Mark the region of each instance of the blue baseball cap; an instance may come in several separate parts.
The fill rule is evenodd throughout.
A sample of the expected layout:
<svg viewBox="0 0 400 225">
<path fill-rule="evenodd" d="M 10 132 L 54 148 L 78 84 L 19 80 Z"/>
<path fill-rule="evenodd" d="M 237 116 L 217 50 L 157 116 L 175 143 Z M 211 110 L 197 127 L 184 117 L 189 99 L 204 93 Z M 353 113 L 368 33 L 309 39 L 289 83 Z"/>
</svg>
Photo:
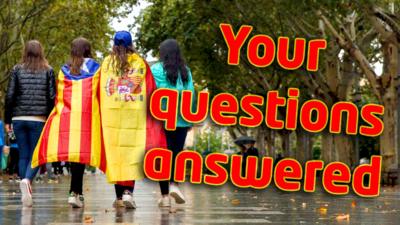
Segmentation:
<svg viewBox="0 0 400 225">
<path fill-rule="evenodd" d="M 121 45 L 125 47 L 126 48 L 133 45 L 132 41 L 132 37 L 130 33 L 131 32 L 125 31 L 117 31 L 114 37 L 114 45 L 117 46 L 121 46 Z"/>
</svg>

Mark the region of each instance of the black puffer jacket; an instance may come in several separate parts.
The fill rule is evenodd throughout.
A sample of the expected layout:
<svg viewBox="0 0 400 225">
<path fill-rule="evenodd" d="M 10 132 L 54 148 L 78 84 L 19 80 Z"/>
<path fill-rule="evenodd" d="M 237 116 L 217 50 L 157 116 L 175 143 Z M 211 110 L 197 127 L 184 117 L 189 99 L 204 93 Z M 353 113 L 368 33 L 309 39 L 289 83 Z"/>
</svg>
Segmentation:
<svg viewBox="0 0 400 225">
<path fill-rule="evenodd" d="M 19 116 L 48 116 L 53 108 L 56 94 L 55 79 L 53 69 L 51 69 L 34 73 L 24 69 L 21 65 L 17 65 L 12 70 L 6 96 L 5 105 L 5 123 L 9 125 L 12 121 L 12 117 Z"/>
</svg>

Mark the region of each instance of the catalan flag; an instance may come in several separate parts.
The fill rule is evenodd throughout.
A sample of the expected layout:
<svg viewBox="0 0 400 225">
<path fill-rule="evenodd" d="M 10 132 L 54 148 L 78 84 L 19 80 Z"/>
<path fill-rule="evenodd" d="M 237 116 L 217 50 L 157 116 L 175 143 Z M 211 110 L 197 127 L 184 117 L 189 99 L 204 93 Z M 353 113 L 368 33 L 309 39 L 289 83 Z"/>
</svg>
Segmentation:
<svg viewBox="0 0 400 225">
<path fill-rule="evenodd" d="M 159 147 L 166 148 L 166 140 L 163 128 L 161 122 L 154 119 L 149 110 L 149 102 L 151 93 L 155 90 L 156 85 L 150 69 L 146 62 L 138 54 L 130 54 L 128 57 L 129 68 L 122 74 L 117 71 L 114 67 L 111 56 L 106 57 L 101 67 L 100 96 L 101 119 L 104 138 L 104 146 L 106 154 L 107 170 L 106 174 L 109 182 L 128 181 L 141 179 L 144 177 L 143 168 L 143 162 L 145 151 L 155 147 Z"/>
<path fill-rule="evenodd" d="M 62 161 L 82 163 L 97 167 L 104 171 L 106 170 L 105 153 L 104 148 L 102 148 L 102 140 L 101 123 L 98 94 L 100 74 L 100 65 L 92 59 L 85 59 L 80 75 L 74 75 L 70 74 L 70 69 L 68 65 L 63 66 L 58 75 L 56 103 L 54 108 L 49 116 L 33 155 L 32 162 L 32 168 L 45 163 Z"/>
</svg>

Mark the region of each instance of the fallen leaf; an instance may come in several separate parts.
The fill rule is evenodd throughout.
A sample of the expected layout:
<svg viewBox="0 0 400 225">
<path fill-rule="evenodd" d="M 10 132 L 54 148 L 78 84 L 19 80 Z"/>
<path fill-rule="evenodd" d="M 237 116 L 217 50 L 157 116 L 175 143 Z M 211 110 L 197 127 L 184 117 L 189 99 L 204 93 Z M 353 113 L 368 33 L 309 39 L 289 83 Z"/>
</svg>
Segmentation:
<svg viewBox="0 0 400 225">
<path fill-rule="evenodd" d="M 380 213 L 385 214 L 391 213 L 393 211 L 383 210 L 381 211 L 380 212 Z"/>
<path fill-rule="evenodd" d="M 295 202 L 295 199 L 291 198 L 290 200 L 291 202 Z"/>
<path fill-rule="evenodd" d="M 238 199 L 233 199 L 231 202 L 231 204 L 235 205 L 239 205 L 240 204 L 240 200 Z"/>
<path fill-rule="evenodd" d="M 258 196 L 253 196 L 253 199 L 258 199 Z"/>
<path fill-rule="evenodd" d="M 176 213 L 178 211 L 174 208 L 171 208 L 169 211 L 169 213 Z"/>
<path fill-rule="evenodd" d="M 89 188 L 86 188 L 85 191 L 88 192 L 89 190 Z"/>
<path fill-rule="evenodd" d="M 319 210 L 320 214 L 325 215 L 327 214 L 328 209 L 324 207 L 321 207 L 317 210 Z"/>
<path fill-rule="evenodd" d="M 85 216 L 84 219 L 84 223 L 94 223 L 94 218 L 91 216 Z"/>
<path fill-rule="evenodd" d="M 342 214 L 340 215 L 339 215 L 335 218 L 338 220 L 349 220 L 350 216 L 349 214 Z"/>
<path fill-rule="evenodd" d="M 304 208 L 308 205 L 306 203 L 302 203 L 302 207 Z"/>
<path fill-rule="evenodd" d="M 353 208 L 357 206 L 357 205 L 355 200 L 353 200 L 351 204 L 351 205 Z"/>
</svg>

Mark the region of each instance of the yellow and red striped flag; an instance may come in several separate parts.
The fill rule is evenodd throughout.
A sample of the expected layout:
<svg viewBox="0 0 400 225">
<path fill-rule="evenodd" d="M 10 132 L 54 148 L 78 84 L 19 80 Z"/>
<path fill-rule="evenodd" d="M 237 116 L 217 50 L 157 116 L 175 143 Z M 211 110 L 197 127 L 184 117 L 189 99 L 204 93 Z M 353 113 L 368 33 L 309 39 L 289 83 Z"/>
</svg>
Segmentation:
<svg viewBox="0 0 400 225">
<path fill-rule="evenodd" d="M 63 66 L 58 75 L 56 103 L 55 107 L 48 118 L 32 158 L 32 167 L 36 167 L 45 163 L 61 161 L 76 162 L 97 167 L 104 171 L 106 170 L 105 152 L 102 144 L 102 140 L 101 122 L 99 104 L 99 91 L 100 65 L 92 59 L 86 59 L 81 69 L 81 74 L 77 76 L 70 74 L 69 65 Z"/>
<path fill-rule="evenodd" d="M 146 150 L 157 147 L 162 148 L 167 148 L 165 133 L 161 121 L 155 120 L 152 116 L 149 110 L 150 97 L 156 86 L 154 78 L 148 65 L 138 54 L 129 54 L 127 60 L 129 64 L 127 70 L 122 74 L 118 73 L 112 60 L 111 56 L 106 57 L 102 65 L 100 87 L 100 104 L 102 121 L 102 128 L 104 136 L 104 146 L 106 154 L 107 168 L 107 177 L 109 182 L 130 181 L 144 178 L 143 167 L 144 157 Z M 137 83 L 138 77 L 141 82 Z"/>
</svg>

